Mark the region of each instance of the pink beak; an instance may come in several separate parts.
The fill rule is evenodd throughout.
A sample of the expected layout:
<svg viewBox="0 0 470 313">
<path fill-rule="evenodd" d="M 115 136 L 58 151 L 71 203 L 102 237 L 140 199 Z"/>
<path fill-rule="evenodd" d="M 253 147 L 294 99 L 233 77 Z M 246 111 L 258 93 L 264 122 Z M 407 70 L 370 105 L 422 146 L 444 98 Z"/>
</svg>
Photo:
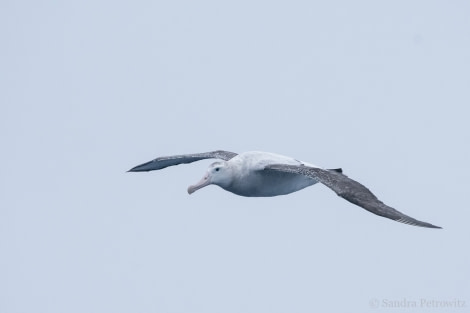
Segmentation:
<svg viewBox="0 0 470 313">
<path fill-rule="evenodd" d="M 208 173 L 206 173 L 204 177 L 197 183 L 193 185 L 189 186 L 187 190 L 189 194 L 191 194 L 200 189 L 211 184 Z"/>
</svg>

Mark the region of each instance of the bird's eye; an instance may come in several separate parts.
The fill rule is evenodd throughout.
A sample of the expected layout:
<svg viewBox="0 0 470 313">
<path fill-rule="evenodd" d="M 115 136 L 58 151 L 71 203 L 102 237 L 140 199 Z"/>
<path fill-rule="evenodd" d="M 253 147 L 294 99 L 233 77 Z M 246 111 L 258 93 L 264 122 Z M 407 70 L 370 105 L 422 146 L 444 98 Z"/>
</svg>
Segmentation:
<svg viewBox="0 0 470 313">
<path fill-rule="evenodd" d="M 221 169 L 219 168 L 214 169 L 217 171 L 218 171 Z"/>
</svg>

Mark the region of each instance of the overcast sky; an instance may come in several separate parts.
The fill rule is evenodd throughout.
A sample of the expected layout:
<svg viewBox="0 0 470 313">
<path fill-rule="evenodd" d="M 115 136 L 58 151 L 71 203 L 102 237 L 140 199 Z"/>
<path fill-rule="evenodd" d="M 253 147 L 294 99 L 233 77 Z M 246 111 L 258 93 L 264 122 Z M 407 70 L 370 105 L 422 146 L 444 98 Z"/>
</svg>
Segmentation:
<svg viewBox="0 0 470 313">
<path fill-rule="evenodd" d="M 0 1 L 0 136 L 2 145 L 0 179 L 0 313 L 184 312 L 216 313 L 225 312 L 469 312 L 470 308 L 469 190 L 470 128 L 470 5 L 468 1 L 15 1 Z M 129 168 L 158 156 L 216 150 L 239 152 L 252 150 L 271 151 L 329 168 L 341 166 L 346 174 L 368 186 L 381 200 L 412 217 L 441 226 L 443 230 L 416 228 L 376 216 L 339 198 L 325 186 L 317 185 L 287 196 L 268 198 L 242 198 L 212 186 L 189 196 L 185 188 L 201 178 L 210 160 L 148 173 L 125 173 Z"/>
</svg>

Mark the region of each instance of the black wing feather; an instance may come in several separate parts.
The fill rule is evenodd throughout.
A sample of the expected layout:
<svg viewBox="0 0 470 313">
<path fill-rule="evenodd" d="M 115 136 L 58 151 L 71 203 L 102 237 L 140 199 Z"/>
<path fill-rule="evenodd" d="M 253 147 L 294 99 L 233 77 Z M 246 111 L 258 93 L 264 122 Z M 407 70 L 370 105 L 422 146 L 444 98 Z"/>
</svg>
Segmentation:
<svg viewBox="0 0 470 313">
<path fill-rule="evenodd" d="M 365 186 L 343 174 L 333 171 L 323 169 L 304 166 L 300 166 L 279 164 L 268 165 L 265 169 L 299 174 L 307 176 L 317 180 L 331 189 L 339 196 L 352 203 L 361 207 L 374 214 L 400 222 L 416 226 L 431 228 L 442 228 L 431 224 L 420 221 L 404 214 L 385 204 L 381 201 Z"/>
<path fill-rule="evenodd" d="M 137 172 L 159 170 L 171 166 L 190 163 L 201 160 L 206 159 L 221 159 L 227 161 L 237 155 L 237 153 L 230 152 L 228 151 L 219 150 L 215 151 L 202 153 L 179 155 L 159 157 L 153 160 L 139 165 L 132 168 L 127 172 Z"/>
</svg>

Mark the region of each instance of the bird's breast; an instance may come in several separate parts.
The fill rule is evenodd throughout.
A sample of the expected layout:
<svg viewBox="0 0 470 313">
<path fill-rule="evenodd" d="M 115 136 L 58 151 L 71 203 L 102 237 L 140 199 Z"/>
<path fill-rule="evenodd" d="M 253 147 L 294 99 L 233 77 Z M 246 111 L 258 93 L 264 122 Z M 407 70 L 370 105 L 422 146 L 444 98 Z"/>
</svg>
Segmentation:
<svg viewBox="0 0 470 313">
<path fill-rule="evenodd" d="M 288 194 L 302 189 L 317 183 L 317 181 L 308 177 L 302 175 L 279 172 L 271 171 L 257 171 L 238 177 L 234 179 L 231 185 L 222 188 L 235 194 L 248 197 L 269 197 Z"/>
</svg>

